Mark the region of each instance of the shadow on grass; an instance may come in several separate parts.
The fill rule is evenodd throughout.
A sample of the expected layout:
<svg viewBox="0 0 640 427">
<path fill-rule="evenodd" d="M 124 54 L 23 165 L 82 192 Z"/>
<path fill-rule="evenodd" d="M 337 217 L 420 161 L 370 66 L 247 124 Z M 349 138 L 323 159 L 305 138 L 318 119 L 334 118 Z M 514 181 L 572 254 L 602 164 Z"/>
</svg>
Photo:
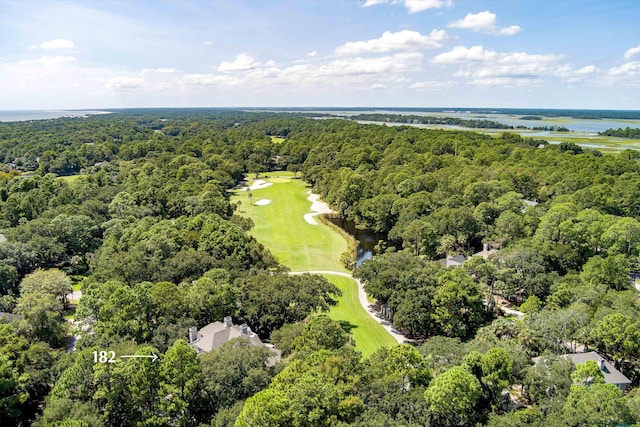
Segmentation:
<svg viewBox="0 0 640 427">
<path fill-rule="evenodd" d="M 348 334 L 350 334 L 353 329 L 358 328 L 358 326 L 345 320 L 340 320 L 338 321 L 342 329 Z"/>
</svg>

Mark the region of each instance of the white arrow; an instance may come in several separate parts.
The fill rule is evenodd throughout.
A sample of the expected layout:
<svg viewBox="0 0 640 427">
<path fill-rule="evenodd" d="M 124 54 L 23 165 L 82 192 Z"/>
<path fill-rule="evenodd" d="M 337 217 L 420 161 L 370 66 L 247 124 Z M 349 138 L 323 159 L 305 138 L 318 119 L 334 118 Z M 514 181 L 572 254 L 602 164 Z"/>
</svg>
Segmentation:
<svg viewBox="0 0 640 427">
<path fill-rule="evenodd" d="M 150 361 L 155 362 L 158 358 L 158 356 L 153 353 L 151 354 L 153 355 L 121 355 L 120 358 L 149 358 L 153 359 Z"/>
</svg>

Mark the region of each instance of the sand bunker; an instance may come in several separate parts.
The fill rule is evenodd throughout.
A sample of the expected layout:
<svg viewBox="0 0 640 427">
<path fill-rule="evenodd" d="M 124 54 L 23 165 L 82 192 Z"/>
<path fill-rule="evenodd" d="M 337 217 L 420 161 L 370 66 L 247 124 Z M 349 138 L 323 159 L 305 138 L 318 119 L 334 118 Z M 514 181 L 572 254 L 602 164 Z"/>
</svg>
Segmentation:
<svg viewBox="0 0 640 427">
<path fill-rule="evenodd" d="M 255 203 L 255 205 L 262 206 L 267 205 L 271 203 L 271 200 L 269 199 L 261 199 Z"/>
<path fill-rule="evenodd" d="M 309 191 L 309 197 L 306 199 L 312 202 L 311 209 L 312 213 L 308 213 L 303 216 L 306 222 L 312 225 L 318 225 L 313 216 L 320 214 L 331 213 L 336 213 L 326 203 L 319 200 L 320 196 Z"/>
<path fill-rule="evenodd" d="M 251 186 L 247 187 L 250 190 L 256 190 L 268 187 L 272 185 L 272 184 L 273 183 L 264 181 L 265 180 L 257 179 L 259 180 L 255 180 Z"/>
</svg>

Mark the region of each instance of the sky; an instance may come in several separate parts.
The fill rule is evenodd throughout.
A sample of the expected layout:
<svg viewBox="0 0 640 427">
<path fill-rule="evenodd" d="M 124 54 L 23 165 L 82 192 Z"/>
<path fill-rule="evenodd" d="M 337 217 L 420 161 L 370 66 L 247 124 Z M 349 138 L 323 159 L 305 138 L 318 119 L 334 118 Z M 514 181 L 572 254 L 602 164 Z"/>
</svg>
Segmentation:
<svg viewBox="0 0 640 427">
<path fill-rule="evenodd" d="M 0 0 L 0 110 L 161 107 L 446 107 L 640 109 L 640 0 L 238 0 L 18 1 Z"/>
</svg>

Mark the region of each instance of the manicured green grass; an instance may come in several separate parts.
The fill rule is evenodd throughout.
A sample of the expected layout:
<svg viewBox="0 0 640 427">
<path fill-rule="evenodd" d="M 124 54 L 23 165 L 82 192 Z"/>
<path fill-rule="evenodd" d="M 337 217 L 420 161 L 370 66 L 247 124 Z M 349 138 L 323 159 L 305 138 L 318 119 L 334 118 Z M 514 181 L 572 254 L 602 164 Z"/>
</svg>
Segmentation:
<svg viewBox="0 0 640 427">
<path fill-rule="evenodd" d="M 266 178 L 279 177 L 294 177 L 294 173 L 290 171 L 274 171 L 270 172 L 263 172 L 259 174 L 260 178 L 262 179 Z"/>
<path fill-rule="evenodd" d="M 398 344 L 396 340 L 374 319 L 362 308 L 359 301 L 357 284 L 354 280 L 346 277 L 331 275 L 324 275 L 328 280 L 339 288 L 343 293 L 337 306 L 332 307 L 329 313 L 329 317 L 335 320 L 343 322 L 344 326 L 349 329 L 352 336 L 355 341 L 355 348 L 363 353 L 363 357 L 367 357 L 377 349 L 383 346 L 392 346 Z"/>
<path fill-rule="evenodd" d="M 251 200 L 247 191 L 236 190 L 231 199 L 232 204 L 241 201 L 240 214 L 252 218 L 256 225 L 250 232 L 277 257 L 280 262 L 294 271 L 320 270 L 347 271 L 340 261 L 340 256 L 347 248 L 347 243 L 344 238 L 324 224 L 310 225 L 304 219 L 304 214 L 310 212 L 311 202 L 307 201 L 309 187 L 301 180 L 282 178 L 271 178 L 266 181 L 274 183 L 268 187 L 251 191 Z M 254 204 L 264 199 L 271 200 L 270 204 L 261 206 Z"/>
<path fill-rule="evenodd" d="M 294 271 L 317 271 L 321 270 L 347 272 L 340 260 L 340 256 L 347 248 L 347 242 L 339 233 L 320 222 L 316 225 L 307 224 L 303 216 L 310 211 L 311 202 L 307 200 L 309 187 L 301 180 L 284 178 L 268 178 L 272 185 L 265 188 L 251 191 L 252 195 L 251 201 L 246 191 L 235 190 L 231 199 L 232 204 L 240 201 L 240 214 L 251 218 L 256 224 L 250 233 L 274 254 L 280 262 Z M 356 347 L 366 357 L 380 347 L 398 344 L 394 338 L 374 319 L 364 310 L 359 301 L 357 284 L 353 279 L 332 275 L 325 276 L 343 292 L 338 304 L 330 310 L 329 316 L 333 319 L 343 321 L 355 340 Z M 271 200 L 270 204 L 261 206 L 254 203 L 266 199 Z"/>
<path fill-rule="evenodd" d="M 73 290 L 74 292 L 83 290 L 82 289 L 82 283 L 74 283 L 76 284 L 72 284 Z"/>
</svg>

